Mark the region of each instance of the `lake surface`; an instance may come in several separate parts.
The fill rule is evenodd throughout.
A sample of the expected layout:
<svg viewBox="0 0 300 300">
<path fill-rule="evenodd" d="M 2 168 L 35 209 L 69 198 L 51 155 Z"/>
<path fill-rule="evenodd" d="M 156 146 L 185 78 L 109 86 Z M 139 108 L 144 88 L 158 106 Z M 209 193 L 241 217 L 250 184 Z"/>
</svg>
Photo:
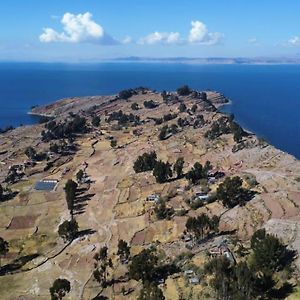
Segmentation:
<svg viewBox="0 0 300 300">
<path fill-rule="evenodd" d="M 174 90 L 179 86 L 186 84 L 195 89 L 206 89 L 217 90 L 223 93 L 232 100 L 232 105 L 223 107 L 223 111 L 234 113 L 238 122 L 244 127 L 267 139 L 271 144 L 300 158 L 300 65 L 197 65 L 146 63 L 109 63 L 93 65 L 10 63 L 0 63 L 0 127 L 11 125 L 30 124 L 35 123 L 37 119 L 26 114 L 32 106 L 49 103 L 64 97 L 114 94 L 125 88 L 144 86 L 158 90 Z"/>
</svg>

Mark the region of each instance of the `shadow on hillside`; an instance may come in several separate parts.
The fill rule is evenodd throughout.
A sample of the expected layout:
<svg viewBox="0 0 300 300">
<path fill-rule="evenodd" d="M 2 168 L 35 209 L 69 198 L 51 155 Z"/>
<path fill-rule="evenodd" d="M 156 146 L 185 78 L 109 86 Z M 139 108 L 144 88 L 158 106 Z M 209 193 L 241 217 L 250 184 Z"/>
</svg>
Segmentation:
<svg viewBox="0 0 300 300">
<path fill-rule="evenodd" d="M 17 259 L 16 259 L 12 262 L 11 263 L 0 268 L 0 276 L 3 276 L 7 274 L 14 273 L 18 272 L 23 266 L 32 260 L 39 256 L 39 254 L 37 253 L 35 254 L 34 254 L 23 256 Z"/>
<path fill-rule="evenodd" d="M 87 202 L 96 194 L 85 194 L 87 195 L 83 195 L 78 197 L 77 196 L 74 202 L 73 215 L 79 215 L 84 213 L 85 211 L 85 207 L 87 206 Z"/>
<path fill-rule="evenodd" d="M 77 233 L 77 237 L 82 237 L 87 235 L 91 235 L 95 233 L 96 231 L 97 230 L 89 229 L 84 229 L 86 230 L 82 230 Z"/>
</svg>

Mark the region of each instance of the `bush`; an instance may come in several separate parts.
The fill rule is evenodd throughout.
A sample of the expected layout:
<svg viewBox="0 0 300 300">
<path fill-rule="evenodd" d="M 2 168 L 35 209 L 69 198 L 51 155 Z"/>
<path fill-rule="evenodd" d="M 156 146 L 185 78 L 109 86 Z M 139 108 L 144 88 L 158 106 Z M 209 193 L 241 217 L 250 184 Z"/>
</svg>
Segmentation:
<svg viewBox="0 0 300 300">
<path fill-rule="evenodd" d="M 178 88 L 177 90 L 177 94 L 181 96 L 185 96 L 190 94 L 191 92 L 190 87 L 189 89 L 188 85 L 184 85 L 184 86 Z"/>
<path fill-rule="evenodd" d="M 180 112 L 185 112 L 187 108 L 185 104 L 183 103 L 181 103 L 178 108 Z"/>
<path fill-rule="evenodd" d="M 152 109 L 153 109 L 159 106 L 159 105 L 152 100 L 148 100 L 150 101 L 144 101 L 144 103 L 143 103 L 145 108 Z"/>
<path fill-rule="evenodd" d="M 92 120 L 92 125 L 96 127 L 97 127 L 101 124 L 100 123 L 101 120 L 99 116 L 94 116 Z"/>
<path fill-rule="evenodd" d="M 128 99 L 135 94 L 135 91 L 131 89 L 126 89 L 119 92 L 119 98 L 127 100 Z"/>
<path fill-rule="evenodd" d="M 139 105 L 135 102 L 131 104 L 131 109 L 134 110 L 139 110 Z"/>
</svg>

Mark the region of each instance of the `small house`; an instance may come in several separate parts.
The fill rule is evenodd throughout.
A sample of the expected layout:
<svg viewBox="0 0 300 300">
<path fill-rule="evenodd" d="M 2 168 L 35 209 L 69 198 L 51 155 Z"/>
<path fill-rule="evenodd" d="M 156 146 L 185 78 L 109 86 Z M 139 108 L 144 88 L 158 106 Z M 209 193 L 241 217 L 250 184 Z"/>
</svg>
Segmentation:
<svg viewBox="0 0 300 300">
<path fill-rule="evenodd" d="M 197 277 L 191 277 L 193 278 L 189 278 L 189 283 L 192 284 L 199 284 L 199 278 Z"/>
<path fill-rule="evenodd" d="M 160 196 L 156 194 L 152 194 L 147 197 L 147 201 L 158 202 L 160 200 Z"/>
</svg>

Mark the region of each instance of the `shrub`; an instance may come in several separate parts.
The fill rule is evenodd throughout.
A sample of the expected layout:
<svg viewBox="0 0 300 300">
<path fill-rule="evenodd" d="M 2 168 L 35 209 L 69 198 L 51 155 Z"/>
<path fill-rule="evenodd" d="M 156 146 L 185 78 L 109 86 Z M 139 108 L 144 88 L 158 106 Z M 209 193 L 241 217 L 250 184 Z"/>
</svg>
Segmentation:
<svg viewBox="0 0 300 300">
<path fill-rule="evenodd" d="M 178 88 L 177 90 L 177 94 L 181 96 L 185 96 L 190 94 L 191 92 L 190 87 L 189 89 L 188 85 L 184 85 L 184 86 Z"/>
<path fill-rule="evenodd" d="M 152 109 L 158 107 L 158 104 L 153 101 L 154 100 L 150 100 L 148 101 L 144 101 L 144 103 L 143 103 L 145 108 Z"/>
<path fill-rule="evenodd" d="M 92 120 L 92 125 L 96 127 L 97 127 L 101 124 L 100 123 L 101 120 L 99 116 L 94 116 Z"/>
<path fill-rule="evenodd" d="M 139 110 L 139 105 L 135 102 L 131 104 L 131 109 L 134 110 Z"/>
</svg>

